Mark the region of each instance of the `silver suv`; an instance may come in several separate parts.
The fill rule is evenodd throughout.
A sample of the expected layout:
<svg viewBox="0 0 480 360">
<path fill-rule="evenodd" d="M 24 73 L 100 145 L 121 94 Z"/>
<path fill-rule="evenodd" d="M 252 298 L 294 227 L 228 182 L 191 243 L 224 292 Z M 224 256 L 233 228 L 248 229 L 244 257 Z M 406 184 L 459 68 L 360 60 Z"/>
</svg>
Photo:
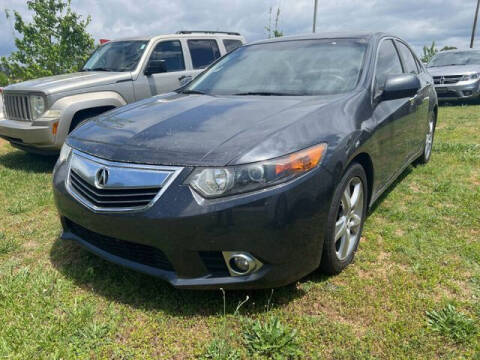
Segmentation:
<svg viewBox="0 0 480 360">
<path fill-rule="evenodd" d="M 451 50 L 449 51 L 443 51 L 439 53 L 431 60 L 427 66 L 430 73 L 433 77 L 437 94 L 439 100 L 454 100 L 474 98 L 480 96 L 480 50 Z"/>
<path fill-rule="evenodd" d="M 67 135 L 82 121 L 123 105 L 159 94 L 171 91 L 184 85 L 215 60 L 245 43 L 245 39 L 239 33 L 225 32 L 208 32 L 180 31 L 175 34 L 150 37 L 111 41 L 101 46 L 93 53 L 80 72 L 37 79 L 7 86 L 3 91 L 4 119 L 0 119 L 0 137 L 7 139 L 13 146 L 27 151 L 45 154 L 58 153 Z"/>
</svg>

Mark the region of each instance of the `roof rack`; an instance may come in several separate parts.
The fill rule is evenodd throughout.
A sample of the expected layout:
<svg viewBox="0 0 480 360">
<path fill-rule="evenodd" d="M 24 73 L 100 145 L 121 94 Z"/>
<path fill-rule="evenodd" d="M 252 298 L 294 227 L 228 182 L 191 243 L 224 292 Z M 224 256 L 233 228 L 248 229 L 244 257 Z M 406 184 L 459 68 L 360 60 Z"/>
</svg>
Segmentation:
<svg viewBox="0 0 480 360">
<path fill-rule="evenodd" d="M 223 34 L 240 36 L 241 34 L 237 32 L 218 31 L 196 31 L 184 30 L 180 30 L 182 31 L 177 31 L 176 34 L 191 34 L 198 33 L 217 34 Z"/>
</svg>

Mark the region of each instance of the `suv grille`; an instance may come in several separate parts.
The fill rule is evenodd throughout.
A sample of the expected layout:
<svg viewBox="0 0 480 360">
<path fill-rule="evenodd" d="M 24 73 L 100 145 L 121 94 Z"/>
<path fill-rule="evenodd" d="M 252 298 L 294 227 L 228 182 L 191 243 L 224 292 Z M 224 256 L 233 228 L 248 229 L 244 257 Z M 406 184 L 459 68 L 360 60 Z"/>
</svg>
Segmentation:
<svg viewBox="0 0 480 360">
<path fill-rule="evenodd" d="M 5 92 L 3 96 L 6 114 L 6 118 L 14 120 L 31 121 L 32 119 L 29 100 L 29 98 L 27 95 L 7 94 Z"/>
<path fill-rule="evenodd" d="M 90 244 L 113 255 L 141 264 L 167 271 L 174 271 L 173 267 L 163 252 L 155 247 L 129 242 L 102 235 L 89 230 L 65 218 L 68 227 L 71 232 Z"/>
<path fill-rule="evenodd" d="M 435 76 L 433 77 L 435 85 L 448 84 L 454 84 L 458 82 L 462 79 L 463 75 L 451 75 L 449 76 Z M 442 81 L 443 78 L 443 83 Z"/>
<path fill-rule="evenodd" d="M 161 189 L 160 187 L 145 188 L 137 189 L 100 189 L 91 185 L 73 170 L 71 170 L 70 177 L 70 183 L 73 189 L 95 206 L 105 208 L 128 208 L 145 207 L 152 201 Z"/>
</svg>

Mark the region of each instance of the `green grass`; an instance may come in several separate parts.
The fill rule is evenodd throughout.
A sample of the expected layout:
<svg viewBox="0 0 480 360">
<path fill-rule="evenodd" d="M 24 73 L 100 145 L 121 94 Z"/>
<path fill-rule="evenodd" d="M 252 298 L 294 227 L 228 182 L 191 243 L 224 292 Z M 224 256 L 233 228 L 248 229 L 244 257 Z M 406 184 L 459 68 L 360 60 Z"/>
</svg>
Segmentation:
<svg viewBox="0 0 480 360">
<path fill-rule="evenodd" d="M 51 176 L 54 160 L 26 154 L 0 141 L 0 358 L 19 359 L 72 359 L 109 358 L 122 359 L 261 358 L 284 340 L 293 347 L 272 350 L 278 358 L 292 358 L 296 351 L 307 359 L 462 359 L 480 358 L 480 160 L 480 105 L 441 107 L 432 160 L 427 166 L 409 167 L 369 214 L 355 263 L 338 276 L 328 277 L 315 273 L 295 284 L 273 291 L 227 292 L 225 315 L 222 292 L 192 292 L 175 290 L 162 281 L 108 263 L 88 253 L 73 243 L 59 240 L 60 226 L 52 199 Z M 235 311 L 248 294 L 249 300 Z"/>
</svg>

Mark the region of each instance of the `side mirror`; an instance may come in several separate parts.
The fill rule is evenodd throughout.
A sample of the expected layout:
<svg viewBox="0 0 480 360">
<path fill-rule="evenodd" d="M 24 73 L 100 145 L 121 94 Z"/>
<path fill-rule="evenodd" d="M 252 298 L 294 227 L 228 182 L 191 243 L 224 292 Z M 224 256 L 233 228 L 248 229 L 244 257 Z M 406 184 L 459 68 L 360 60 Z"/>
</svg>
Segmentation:
<svg viewBox="0 0 480 360">
<path fill-rule="evenodd" d="M 164 60 L 150 60 L 144 72 L 145 76 L 149 76 L 153 74 L 162 73 L 168 72 L 165 65 Z"/>
<path fill-rule="evenodd" d="M 411 97 L 415 96 L 420 89 L 421 85 L 420 81 L 416 75 L 412 74 L 402 74 L 400 75 L 391 75 L 387 77 L 383 91 L 381 95 L 381 100 L 391 100 L 404 98 Z"/>
</svg>

